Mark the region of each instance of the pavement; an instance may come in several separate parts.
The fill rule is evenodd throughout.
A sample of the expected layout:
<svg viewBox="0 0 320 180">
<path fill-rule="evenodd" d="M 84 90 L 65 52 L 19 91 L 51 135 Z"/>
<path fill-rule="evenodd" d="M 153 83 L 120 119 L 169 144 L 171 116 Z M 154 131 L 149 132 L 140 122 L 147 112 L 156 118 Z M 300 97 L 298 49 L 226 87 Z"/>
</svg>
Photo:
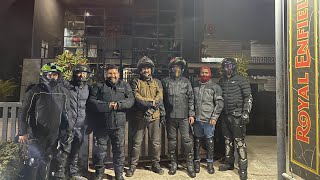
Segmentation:
<svg viewBox="0 0 320 180">
<path fill-rule="evenodd" d="M 246 140 L 248 152 L 248 160 L 249 164 L 248 169 L 248 179 L 253 180 L 277 180 L 277 155 L 276 136 L 247 136 Z M 167 163 L 162 164 L 165 172 L 164 175 L 159 175 L 155 173 L 150 170 L 151 166 L 143 166 L 138 168 L 135 173 L 133 177 L 128 178 L 124 176 L 126 180 L 139 180 L 143 179 L 150 180 L 183 180 L 190 179 L 186 172 L 186 168 L 182 165 L 179 165 L 179 169 L 175 175 L 168 175 L 168 170 Z M 218 171 L 219 161 L 214 162 L 215 173 L 211 175 L 207 173 L 206 168 L 206 162 L 201 162 L 201 168 L 200 172 L 195 179 L 204 180 L 210 179 L 221 180 L 234 180 L 239 179 L 238 174 L 238 169 L 237 164 L 235 164 L 236 168 L 234 170 L 222 172 Z M 111 179 L 115 176 L 112 168 L 108 168 L 110 169 L 106 169 L 104 179 Z M 93 179 L 94 170 L 90 169 L 90 179 Z"/>
</svg>

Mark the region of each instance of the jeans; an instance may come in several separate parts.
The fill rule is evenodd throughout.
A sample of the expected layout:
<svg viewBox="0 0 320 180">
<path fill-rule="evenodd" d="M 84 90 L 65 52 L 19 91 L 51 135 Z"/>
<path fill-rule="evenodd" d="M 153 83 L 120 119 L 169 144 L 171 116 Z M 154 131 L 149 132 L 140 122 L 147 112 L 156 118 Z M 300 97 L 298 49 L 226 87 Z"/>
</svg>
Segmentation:
<svg viewBox="0 0 320 180">
<path fill-rule="evenodd" d="M 200 138 L 204 137 L 206 138 L 210 138 L 214 137 L 215 125 L 213 125 L 208 122 L 195 121 L 194 126 L 193 124 L 194 132 L 194 136 Z"/>
</svg>

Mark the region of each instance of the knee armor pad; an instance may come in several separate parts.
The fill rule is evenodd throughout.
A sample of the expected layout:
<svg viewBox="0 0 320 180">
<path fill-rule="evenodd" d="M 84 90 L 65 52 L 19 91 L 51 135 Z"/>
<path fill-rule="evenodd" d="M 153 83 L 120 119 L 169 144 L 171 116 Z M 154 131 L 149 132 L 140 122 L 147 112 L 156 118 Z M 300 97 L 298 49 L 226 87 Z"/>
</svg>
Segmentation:
<svg viewBox="0 0 320 180">
<path fill-rule="evenodd" d="M 237 148 L 240 160 L 241 161 L 247 161 L 247 157 L 246 144 L 243 138 L 235 138 L 236 145 L 236 149 Z"/>
<path fill-rule="evenodd" d="M 224 136 L 225 140 L 225 145 L 232 146 L 233 146 L 233 141 L 228 137 Z"/>
<path fill-rule="evenodd" d="M 235 138 L 236 148 L 246 148 L 246 144 L 243 138 Z"/>
</svg>

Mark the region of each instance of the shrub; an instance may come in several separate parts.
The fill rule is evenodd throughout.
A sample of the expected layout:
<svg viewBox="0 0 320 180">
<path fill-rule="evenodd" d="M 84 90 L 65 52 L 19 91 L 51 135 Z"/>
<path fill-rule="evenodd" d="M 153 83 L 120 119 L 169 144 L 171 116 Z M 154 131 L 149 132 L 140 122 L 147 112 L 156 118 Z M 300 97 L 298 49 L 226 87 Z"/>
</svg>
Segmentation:
<svg viewBox="0 0 320 180">
<path fill-rule="evenodd" d="M 247 72 L 250 61 L 250 57 L 241 52 L 237 53 L 236 53 L 233 58 L 235 58 L 237 63 L 237 70 L 238 74 L 244 77 L 248 77 L 248 73 Z M 222 74 L 222 70 L 220 67 L 220 75 L 222 76 L 223 72 Z"/>
<path fill-rule="evenodd" d="M 0 102 L 4 102 L 7 101 L 7 97 L 10 96 L 12 96 L 15 91 L 17 87 L 15 83 L 12 79 L 8 80 L 0 80 Z"/>
<path fill-rule="evenodd" d="M 22 168 L 24 160 L 26 159 L 27 155 L 27 145 L 11 142 L 1 142 L 0 145 L 0 179 L 3 180 L 12 180 L 17 179 L 18 175 Z"/>
<path fill-rule="evenodd" d="M 237 59 L 237 71 L 239 75 L 246 77 L 248 76 L 248 73 L 247 72 L 250 60 L 250 57 L 241 52 L 240 53 L 236 53 L 235 56 L 236 61 Z"/>
</svg>

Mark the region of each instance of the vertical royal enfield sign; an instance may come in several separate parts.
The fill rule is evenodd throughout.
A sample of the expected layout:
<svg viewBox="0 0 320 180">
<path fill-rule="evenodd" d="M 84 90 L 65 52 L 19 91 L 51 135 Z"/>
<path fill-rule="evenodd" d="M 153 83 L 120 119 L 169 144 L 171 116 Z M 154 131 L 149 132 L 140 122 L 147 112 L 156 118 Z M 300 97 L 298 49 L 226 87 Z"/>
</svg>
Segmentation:
<svg viewBox="0 0 320 180">
<path fill-rule="evenodd" d="M 318 86 L 319 88 L 318 79 L 319 75 L 318 66 L 319 61 L 318 56 L 318 0 L 289 0 L 288 5 L 288 43 L 289 75 L 289 149 L 290 169 L 295 174 L 305 179 L 315 180 L 320 179 L 319 174 L 319 108 L 318 101 L 319 94 Z"/>
</svg>

